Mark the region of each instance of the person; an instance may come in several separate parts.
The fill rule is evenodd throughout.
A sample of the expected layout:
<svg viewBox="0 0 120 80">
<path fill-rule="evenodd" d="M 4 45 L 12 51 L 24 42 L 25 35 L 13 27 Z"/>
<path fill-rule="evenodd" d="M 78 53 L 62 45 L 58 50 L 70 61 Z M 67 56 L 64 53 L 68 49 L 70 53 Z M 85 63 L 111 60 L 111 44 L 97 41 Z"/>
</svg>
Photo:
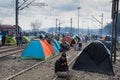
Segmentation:
<svg viewBox="0 0 120 80">
<path fill-rule="evenodd" d="M 75 47 L 75 50 L 80 51 L 82 48 L 82 43 L 80 42 L 79 41 Z"/>
<path fill-rule="evenodd" d="M 1 42 L 2 40 L 2 45 L 5 45 L 6 37 L 6 35 L 3 35 L 2 38 Z"/>
<path fill-rule="evenodd" d="M 58 77 L 65 78 L 70 78 L 70 75 L 68 69 L 68 65 L 66 57 L 66 53 L 64 51 L 61 56 L 55 63 L 55 73 Z"/>
<path fill-rule="evenodd" d="M 18 33 L 16 36 L 16 40 L 17 46 L 20 46 L 20 35 Z"/>
<path fill-rule="evenodd" d="M 19 40 L 19 46 L 22 46 L 22 33 L 20 33 Z"/>
</svg>

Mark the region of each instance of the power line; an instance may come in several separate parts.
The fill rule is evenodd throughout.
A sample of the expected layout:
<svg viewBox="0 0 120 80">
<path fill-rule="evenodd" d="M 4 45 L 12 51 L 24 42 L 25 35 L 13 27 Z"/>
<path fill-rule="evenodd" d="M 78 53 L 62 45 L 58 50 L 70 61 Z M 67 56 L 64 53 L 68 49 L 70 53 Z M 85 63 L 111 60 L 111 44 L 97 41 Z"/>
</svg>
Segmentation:
<svg viewBox="0 0 120 80">
<path fill-rule="evenodd" d="M 5 14 L 1 20 L 0 21 L 0 26 L 2 24 L 3 20 L 7 17 L 9 13 L 8 13 L 10 9 L 8 9 L 5 13 Z M 10 3 L 9 5 L 11 9 L 14 7 L 13 2 L 15 1 L 13 0 L 12 1 L 10 0 L 11 2 Z"/>
</svg>

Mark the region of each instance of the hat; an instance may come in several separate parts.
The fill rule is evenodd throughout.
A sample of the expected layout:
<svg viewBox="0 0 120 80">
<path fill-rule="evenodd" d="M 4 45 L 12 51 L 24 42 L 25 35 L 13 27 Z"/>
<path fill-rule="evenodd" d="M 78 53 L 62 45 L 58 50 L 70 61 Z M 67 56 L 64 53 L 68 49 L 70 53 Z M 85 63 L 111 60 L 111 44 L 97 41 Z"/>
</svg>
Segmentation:
<svg viewBox="0 0 120 80">
<path fill-rule="evenodd" d="M 66 57 L 66 53 L 62 53 L 62 57 Z"/>
</svg>

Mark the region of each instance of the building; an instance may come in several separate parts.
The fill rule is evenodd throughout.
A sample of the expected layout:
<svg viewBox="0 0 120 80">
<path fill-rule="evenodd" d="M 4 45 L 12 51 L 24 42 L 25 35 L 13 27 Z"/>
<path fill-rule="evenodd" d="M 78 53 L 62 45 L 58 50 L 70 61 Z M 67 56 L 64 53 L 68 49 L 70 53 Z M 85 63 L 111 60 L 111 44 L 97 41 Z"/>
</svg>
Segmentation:
<svg viewBox="0 0 120 80">
<path fill-rule="evenodd" d="M 7 35 L 11 35 L 15 34 L 16 30 L 16 29 L 15 25 L 0 25 L 0 34 L 4 35 L 9 34 Z M 20 26 L 19 25 L 19 34 L 22 30 Z"/>
</svg>

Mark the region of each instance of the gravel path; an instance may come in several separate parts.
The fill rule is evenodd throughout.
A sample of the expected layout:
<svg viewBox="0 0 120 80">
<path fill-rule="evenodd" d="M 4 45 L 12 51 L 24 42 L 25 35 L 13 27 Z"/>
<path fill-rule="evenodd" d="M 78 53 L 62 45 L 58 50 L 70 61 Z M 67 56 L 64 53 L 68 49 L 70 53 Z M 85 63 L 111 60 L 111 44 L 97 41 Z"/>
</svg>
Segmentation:
<svg viewBox="0 0 120 80">
<path fill-rule="evenodd" d="M 16 54 L 4 57 L 0 58 L 0 80 L 2 80 L 4 78 L 14 74 L 28 67 L 37 63 L 38 62 L 40 61 L 36 60 L 21 60 L 20 55 L 20 53 Z"/>
<path fill-rule="evenodd" d="M 10 80 L 51 80 L 55 77 L 54 70 L 54 66 L 55 62 L 61 55 L 58 56 L 48 61 L 43 63 L 36 67 L 20 75 Z M 67 53 L 67 57 L 68 63 L 70 61 L 77 55 L 78 51 L 76 51 L 72 49 L 73 50 L 67 51 L 66 55 Z M 83 44 L 83 49 L 86 45 L 88 44 Z"/>
<path fill-rule="evenodd" d="M 41 61 L 37 60 L 21 60 L 20 58 L 20 54 L 21 53 L 5 57 L 0 59 L 0 80 L 3 80 L 3 78 L 7 78 L 7 77 L 19 72 L 22 70 L 27 68 Z M 54 70 L 54 66 L 55 62 L 60 56 L 59 54 L 58 56 L 41 64 L 30 70 L 10 80 L 53 80 L 54 76 L 55 78 Z M 111 76 L 103 74 L 95 73 L 87 72 L 83 71 L 79 71 L 71 70 L 73 75 L 70 80 L 120 80 L 120 59 L 118 59 L 116 63 L 117 64 L 113 64 L 115 73 L 115 76 Z M 74 49 L 67 51 L 67 56 L 68 62 L 72 60 L 72 58 L 76 56 L 78 52 L 73 50 Z M 86 44 L 83 44 L 84 47 L 89 44 L 84 43 Z M 117 53 L 118 55 L 120 52 L 119 50 Z M 71 68 L 72 66 L 73 65 L 68 66 Z M 56 79 L 59 80 L 63 80 L 61 79 Z M 117 56 L 120 57 L 120 55 Z M 64 80 L 66 80 L 65 78 Z"/>
<path fill-rule="evenodd" d="M 58 56 L 48 61 L 43 63 L 36 67 L 31 70 L 28 71 L 24 73 L 19 76 L 16 77 L 10 80 L 51 80 L 55 77 L 54 70 L 54 66 L 55 62 L 61 55 Z M 66 53 L 67 55 L 68 60 L 70 60 L 76 55 L 77 55 L 78 52 L 73 50 L 74 49 L 71 50 Z"/>
</svg>

